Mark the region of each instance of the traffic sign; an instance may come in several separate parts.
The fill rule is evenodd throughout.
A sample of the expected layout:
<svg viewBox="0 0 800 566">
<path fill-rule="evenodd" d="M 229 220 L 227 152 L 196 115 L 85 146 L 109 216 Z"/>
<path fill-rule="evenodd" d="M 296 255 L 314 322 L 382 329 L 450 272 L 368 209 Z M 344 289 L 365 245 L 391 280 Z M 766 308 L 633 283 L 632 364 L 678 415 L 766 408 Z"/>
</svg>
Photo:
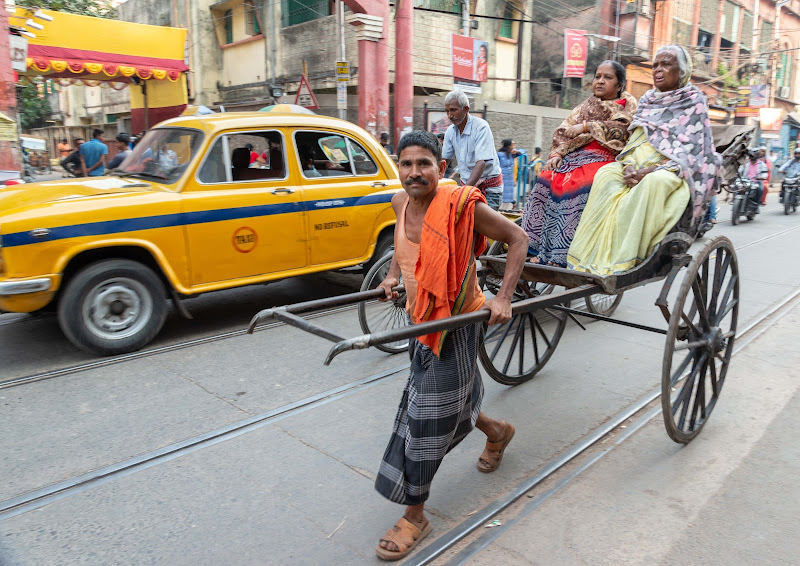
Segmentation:
<svg viewBox="0 0 800 566">
<path fill-rule="evenodd" d="M 337 81 L 342 82 L 348 82 L 350 78 L 349 65 L 349 61 L 336 61 L 336 75 Z"/>
<path fill-rule="evenodd" d="M 305 75 L 302 75 L 300 83 L 296 95 L 295 104 L 301 106 L 311 109 L 318 109 L 318 104 L 316 99 Z"/>
</svg>

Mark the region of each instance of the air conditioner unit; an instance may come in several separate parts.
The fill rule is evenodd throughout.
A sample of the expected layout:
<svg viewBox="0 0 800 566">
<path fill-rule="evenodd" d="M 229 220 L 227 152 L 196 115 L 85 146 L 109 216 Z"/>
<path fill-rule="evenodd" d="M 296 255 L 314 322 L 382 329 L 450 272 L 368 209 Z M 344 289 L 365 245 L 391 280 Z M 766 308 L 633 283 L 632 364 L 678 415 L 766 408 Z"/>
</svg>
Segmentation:
<svg viewBox="0 0 800 566">
<path fill-rule="evenodd" d="M 779 97 L 784 99 L 788 99 L 790 95 L 790 86 L 781 86 L 779 92 Z"/>
</svg>

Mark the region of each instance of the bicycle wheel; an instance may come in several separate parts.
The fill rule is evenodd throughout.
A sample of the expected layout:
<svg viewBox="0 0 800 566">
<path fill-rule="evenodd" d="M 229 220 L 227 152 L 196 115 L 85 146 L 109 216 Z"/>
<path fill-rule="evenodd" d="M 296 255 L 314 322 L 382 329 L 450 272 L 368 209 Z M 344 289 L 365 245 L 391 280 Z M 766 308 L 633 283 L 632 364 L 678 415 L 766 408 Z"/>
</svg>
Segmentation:
<svg viewBox="0 0 800 566">
<path fill-rule="evenodd" d="M 383 302 L 378 301 L 360 302 L 358 306 L 358 315 L 361 328 L 365 333 L 370 334 L 378 331 L 402 328 L 410 324 L 406 311 L 406 292 L 401 292 L 399 298 Z M 389 253 L 375 263 L 365 276 L 360 291 L 375 289 L 386 278 L 394 253 Z M 392 354 L 400 353 L 408 349 L 409 339 L 374 346 L 380 350 Z M 402 284 L 402 276 L 399 284 Z"/>
</svg>

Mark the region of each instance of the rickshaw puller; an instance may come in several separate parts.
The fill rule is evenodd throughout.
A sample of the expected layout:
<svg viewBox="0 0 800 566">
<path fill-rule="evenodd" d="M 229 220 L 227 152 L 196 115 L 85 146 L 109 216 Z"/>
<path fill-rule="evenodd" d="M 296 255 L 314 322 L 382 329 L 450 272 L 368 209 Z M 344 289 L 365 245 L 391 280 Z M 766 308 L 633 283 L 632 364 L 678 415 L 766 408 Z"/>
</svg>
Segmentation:
<svg viewBox="0 0 800 566">
<path fill-rule="evenodd" d="M 528 238 L 522 229 L 488 207 L 478 187 L 439 185 L 446 167 L 437 138 L 429 132 L 416 131 L 405 135 L 397 145 L 399 176 L 405 190 L 395 194 L 391 202 L 398 220 L 395 229 L 395 253 L 387 275 L 381 285 L 388 299 L 397 298 L 398 293 L 392 290 L 402 276 L 407 295 L 407 310 L 414 324 L 484 309 L 490 310 L 489 324 L 503 323 L 511 319 L 511 300 L 526 257 Z M 391 501 L 407 506 L 404 516 L 379 541 L 376 552 L 383 560 L 397 560 L 407 555 L 432 529 L 423 511 L 433 478 L 446 453 L 452 449 L 476 426 L 487 435 L 486 446 L 477 463 L 480 472 L 492 472 L 501 464 L 504 451 L 514 435 L 515 427 L 505 422 L 492 419 L 480 411 L 483 388 L 476 357 L 485 330 L 482 322 L 443 332 L 422 336 L 410 342 L 411 371 L 395 421 L 393 433 L 382 460 L 375 484 L 376 490 Z M 477 280 L 475 257 L 485 250 L 487 237 L 509 244 L 506 270 L 501 287 L 494 299 L 486 301 Z"/>
</svg>

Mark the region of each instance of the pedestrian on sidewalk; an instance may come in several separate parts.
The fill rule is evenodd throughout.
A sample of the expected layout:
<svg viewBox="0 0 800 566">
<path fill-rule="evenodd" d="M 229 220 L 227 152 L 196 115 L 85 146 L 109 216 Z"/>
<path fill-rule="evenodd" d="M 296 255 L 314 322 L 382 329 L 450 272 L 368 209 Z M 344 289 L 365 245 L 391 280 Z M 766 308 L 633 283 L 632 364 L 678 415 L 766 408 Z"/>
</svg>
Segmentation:
<svg viewBox="0 0 800 566">
<path fill-rule="evenodd" d="M 473 186 L 438 185 L 446 166 L 438 139 L 429 132 L 415 131 L 403 136 L 397 147 L 399 176 L 405 190 L 394 194 L 392 205 L 397 218 L 395 234 L 395 253 L 386 277 L 380 285 L 388 299 L 397 299 L 398 293 L 392 290 L 402 278 L 407 294 L 407 311 L 414 324 L 484 309 L 491 311 L 489 324 L 503 323 L 511 319 L 511 299 L 525 260 L 528 238 L 519 227 L 488 207 L 480 190 Z M 486 326 L 479 323 L 444 332 L 422 336 L 410 342 L 411 370 L 395 420 L 393 433 L 382 460 L 375 484 L 376 490 L 391 501 L 407 506 L 404 515 L 379 541 L 375 551 L 382 560 L 396 560 L 405 556 L 432 530 L 423 509 L 434 477 L 444 457 L 476 426 L 487 436 L 486 446 L 477 463 L 478 470 L 489 473 L 496 470 L 515 431 L 512 425 L 491 418 L 481 411 L 483 387 L 476 356 Z M 509 244 L 506 272 L 500 289 L 494 299 L 486 301 L 477 280 L 475 258 L 485 250 L 487 237 Z"/>
<path fill-rule="evenodd" d="M 80 148 L 84 142 L 83 138 L 73 138 L 74 151 L 68 155 L 68 156 L 61 160 L 60 164 L 69 176 L 79 177 L 82 173 L 82 165 L 80 153 Z"/>
<path fill-rule="evenodd" d="M 108 148 L 103 138 L 103 130 L 94 128 L 92 140 L 81 145 L 80 152 L 83 176 L 101 176 L 105 174 L 105 169 L 108 151 Z"/>
<path fill-rule="evenodd" d="M 501 148 L 497 151 L 498 160 L 501 170 L 503 181 L 502 208 L 514 208 L 515 202 L 515 190 L 516 186 L 514 173 L 515 169 L 515 160 L 517 156 L 521 155 L 521 152 L 517 151 L 515 143 L 512 139 L 503 139 Z"/>
<path fill-rule="evenodd" d="M 71 152 L 71 148 L 66 137 L 60 141 L 57 145 L 57 149 L 59 153 L 59 157 L 62 159 L 66 158 Z"/>
<path fill-rule="evenodd" d="M 452 124 L 446 129 L 442 152 L 442 156 L 446 161 L 455 156 L 457 160 L 457 171 L 462 185 L 478 187 L 485 197 L 488 205 L 494 210 L 498 210 L 502 202 L 503 182 L 492 133 L 487 121 L 470 114 L 469 101 L 465 93 L 459 90 L 453 90 L 445 96 L 445 109 Z"/>
</svg>

